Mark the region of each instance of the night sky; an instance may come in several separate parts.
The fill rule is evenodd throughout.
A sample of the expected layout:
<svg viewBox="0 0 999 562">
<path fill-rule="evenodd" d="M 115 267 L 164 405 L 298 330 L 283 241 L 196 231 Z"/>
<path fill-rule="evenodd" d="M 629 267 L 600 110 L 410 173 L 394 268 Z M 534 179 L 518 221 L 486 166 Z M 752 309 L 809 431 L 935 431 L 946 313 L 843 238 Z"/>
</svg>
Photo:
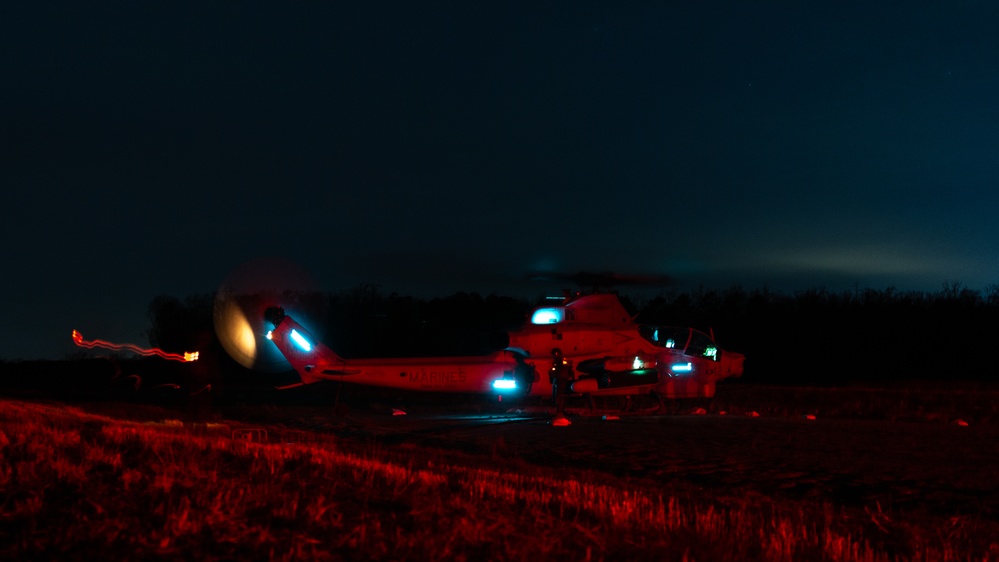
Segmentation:
<svg viewBox="0 0 999 562">
<path fill-rule="evenodd" d="M 213 292 L 232 269 L 250 259 L 274 255 L 297 262 L 331 292 L 373 281 L 385 292 L 441 297 L 459 290 L 532 296 L 554 287 L 524 282 L 527 272 L 589 270 L 672 275 L 681 287 L 849 290 L 858 287 L 937 291 L 947 282 L 983 290 L 999 278 L 999 3 L 995 2 L 641 2 L 630 6 L 584 1 L 546 5 L 470 2 L 458 9 L 417 2 L 230 2 L 14 3 L 0 8 L 0 183 L 3 187 L 3 322 L 0 359 L 60 358 L 74 350 L 69 334 L 75 327 L 86 337 L 145 344 L 146 308 L 155 295 L 185 296 Z"/>
</svg>

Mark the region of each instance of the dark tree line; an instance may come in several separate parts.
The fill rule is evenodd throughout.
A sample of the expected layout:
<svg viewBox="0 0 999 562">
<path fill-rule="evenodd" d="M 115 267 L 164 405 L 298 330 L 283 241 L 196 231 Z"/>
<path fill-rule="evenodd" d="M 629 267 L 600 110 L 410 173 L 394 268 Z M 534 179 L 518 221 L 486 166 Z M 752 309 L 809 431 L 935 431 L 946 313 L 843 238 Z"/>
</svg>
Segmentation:
<svg viewBox="0 0 999 562">
<path fill-rule="evenodd" d="M 330 295 L 328 331 L 325 339 L 336 347 L 338 352 L 347 357 L 394 356 L 478 355 L 494 351 L 504 345 L 503 333 L 522 324 L 531 308 L 531 303 L 525 300 L 493 295 L 484 297 L 476 293 L 460 292 L 445 298 L 421 299 L 396 294 L 384 295 L 374 285 L 361 285 L 356 289 Z"/>
<path fill-rule="evenodd" d="M 923 292 L 869 289 L 837 293 L 818 289 L 789 294 L 760 290 L 747 291 L 737 287 L 722 291 L 699 291 L 657 297 L 642 304 L 638 320 L 650 323 L 665 322 L 713 330 L 721 346 L 747 354 L 747 380 L 802 384 L 837 384 L 849 382 L 909 380 L 997 380 L 998 367 L 992 352 L 999 342 L 999 288 L 991 287 L 983 293 L 952 284 L 937 292 Z"/>
<path fill-rule="evenodd" d="M 748 290 L 738 287 L 722 290 L 673 291 L 650 298 L 622 295 L 623 304 L 643 323 L 692 326 L 705 331 L 713 331 L 721 347 L 747 354 L 745 382 L 807 384 L 840 384 L 854 382 L 906 380 L 997 380 L 997 367 L 992 352 L 999 340 L 999 286 L 980 292 L 951 283 L 938 292 L 905 292 L 894 289 L 833 292 L 818 289 L 788 294 L 762 289 Z M 425 299 L 381 292 L 376 285 L 364 285 L 328 295 L 324 341 L 344 357 L 455 355 L 486 354 L 504 346 L 503 333 L 522 324 L 536 303 L 525 299 L 460 292 L 445 298 Z M 212 327 L 213 294 L 179 299 L 162 296 L 153 300 L 149 308 L 151 344 L 169 351 L 208 350 L 209 355 L 225 353 L 214 339 Z"/>
</svg>

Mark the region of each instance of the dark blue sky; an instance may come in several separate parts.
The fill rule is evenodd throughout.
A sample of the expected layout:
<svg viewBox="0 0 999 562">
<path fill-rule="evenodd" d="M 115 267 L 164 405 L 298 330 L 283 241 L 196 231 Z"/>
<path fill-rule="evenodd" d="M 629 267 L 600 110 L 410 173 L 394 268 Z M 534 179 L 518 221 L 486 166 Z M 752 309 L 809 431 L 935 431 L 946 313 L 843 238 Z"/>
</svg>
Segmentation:
<svg viewBox="0 0 999 562">
<path fill-rule="evenodd" d="M 999 5 L 988 1 L 846 3 L 649 2 L 610 7 L 598 2 L 569 2 L 551 6 L 436 7 L 420 3 L 102 3 L 98 4 L 34 2 L 0 8 L 0 135 L 0 172 L 4 201 L 2 261 L 5 319 L 0 358 L 60 357 L 73 349 L 69 334 L 76 327 L 87 337 L 145 344 L 146 306 L 156 296 L 213 292 L 233 267 L 258 256 L 281 256 L 298 262 L 331 291 L 373 281 L 386 291 L 441 296 L 459 290 L 534 295 L 546 289 L 520 281 L 529 270 L 602 270 L 671 274 L 685 286 L 844 290 L 855 286 L 938 291 L 946 281 L 978 289 L 999 282 L 999 101 Z"/>
</svg>

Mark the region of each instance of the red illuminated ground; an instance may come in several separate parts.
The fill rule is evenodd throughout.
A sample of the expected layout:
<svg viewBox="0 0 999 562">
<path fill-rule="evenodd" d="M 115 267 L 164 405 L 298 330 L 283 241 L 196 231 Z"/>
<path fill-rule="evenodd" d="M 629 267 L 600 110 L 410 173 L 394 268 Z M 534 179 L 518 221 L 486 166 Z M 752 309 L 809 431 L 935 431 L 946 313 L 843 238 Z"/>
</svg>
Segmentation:
<svg viewBox="0 0 999 562">
<path fill-rule="evenodd" d="M 999 485 L 994 477 L 999 458 L 996 391 L 980 389 L 802 389 L 740 385 L 721 387 L 715 400 L 670 404 L 668 413 L 653 412 L 649 403 L 641 413 L 586 409 L 582 402 L 570 402 L 571 427 L 552 428 L 547 404 L 503 405 L 477 399 L 420 400 L 347 391 L 338 407 L 320 384 L 294 392 L 202 402 L 203 392 L 167 407 L 128 401 L 74 402 L 72 409 L 44 399 L 46 406 L 31 407 L 12 402 L 8 423 L 7 452 L 20 481 L 53 489 L 45 502 L 26 503 L 23 489 L 7 489 L 11 516 L 19 522 L 10 551 L 37 554 L 109 540 L 108 529 L 127 524 L 142 536 L 128 545 L 162 554 L 185 545 L 228 558 L 234 553 L 232 537 L 284 521 L 299 492 L 285 490 L 290 482 L 308 491 L 323 490 L 356 519 L 300 520 L 306 534 L 315 548 L 342 548 L 356 532 L 375 532 L 398 516 L 437 519 L 480 507 L 458 478 L 445 486 L 457 496 L 431 510 L 407 494 L 439 493 L 417 486 L 419 478 L 462 467 L 477 467 L 504 482 L 494 493 L 518 490 L 534 501 L 552 528 L 576 537 L 565 544 L 566 554 L 619 543 L 598 535 L 585 540 L 574 536 L 587 526 L 574 519 L 562 521 L 558 504 L 545 503 L 549 488 L 563 482 L 608 483 L 617 503 L 646 492 L 690 507 L 670 528 L 692 533 L 654 544 L 684 550 L 730 554 L 744 548 L 789 548 L 801 554 L 819 549 L 832 559 L 868 548 L 915 560 L 925 547 L 931 559 L 962 560 L 969 551 L 999 560 Z M 328 488 L 336 451 L 362 451 L 413 477 L 405 487 L 379 492 L 363 488 L 373 475 L 353 472 L 339 476 L 352 485 Z M 38 540 L 33 527 L 65 528 L 63 503 L 74 512 L 92 512 L 91 505 L 107 506 L 91 514 L 95 525 L 76 525 L 64 541 Z M 165 495 L 178 482 L 188 487 L 209 483 L 220 495 L 200 495 L 198 505 L 183 503 L 184 494 Z M 158 517 L 185 523 L 183 528 L 144 527 L 145 502 L 162 505 Z M 93 498 L 78 465 L 81 458 L 93 469 L 111 470 Z M 220 530 L 214 518 L 223 510 L 217 497 L 240 498 L 238 516 Z M 400 546 L 399 555 L 435 547 L 437 534 L 417 535 L 403 524 L 413 543 Z M 524 505 L 491 502 L 484 520 L 501 520 Z M 548 479 L 541 491 L 521 491 L 514 482 L 532 473 Z M 713 546 L 704 544 L 702 524 L 734 534 Z M 117 489 L 122 479 L 136 485 L 132 494 L 111 503 L 106 488 Z M 359 557 L 378 556 L 381 540 L 354 547 Z M 202 541 L 188 528 L 211 530 L 231 542 Z M 287 539 L 258 539 L 259 547 L 289 549 Z M 174 438 L 186 432 L 200 445 L 196 448 Z M 516 558 L 542 545 L 523 542 Z M 623 541 L 637 552 L 651 553 L 631 538 Z M 274 455 L 259 464 L 250 453 Z M 260 441 L 264 447 L 243 447 L 243 440 Z M 470 552 L 481 545 L 478 540 L 460 546 Z M 142 450 L 152 465 L 138 463 Z M 262 513 L 254 507 L 262 502 L 270 507 Z M 191 454 L 203 460 L 182 464 Z M 327 460 L 303 464 L 303 457 Z M 292 472 L 304 480 L 280 478 Z M 85 418 L 80 409 L 103 417 Z M 292 547 L 282 559 L 298 556 Z M 262 478 L 273 485 L 258 489 Z"/>
<path fill-rule="evenodd" d="M 609 411 L 589 413 L 581 402 L 572 408 L 574 424 L 567 428 L 550 428 L 544 406 L 506 413 L 453 412 L 443 416 L 426 407 L 404 416 L 392 416 L 387 408 L 352 412 L 340 418 L 318 409 L 287 409 L 269 414 L 292 426 L 307 427 L 353 439 L 373 440 L 392 445 L 409 444 L 454 449 L 546 466 L 588 469 L 657 486 L 674 486 L 727 495 L 732 493 L 761 494 L 771 497 L 823 501 L 838 505 L 902 513 L 999 518 L 999 480 L 995 479 L 999 458 L 999 428 L 991 414 L 997 403 L 993 395 L 973 398 L 978 405 L 970 422 L 956 417 L 960 404 L 939 404 L 939 413 L 924 412 L 924 405 L 909 405 L 921 414 L 890 419 L 861 419 L 841 410 L 809 419 L 803 415 L 771 411 L 752 418 L 744 407 L 736 413 L 694 415 L 685 411 L 669 414 L 626 414 Z M 745 393 L 739 390 L 723 390 L 722 394 Z M 604 414 L 617 415 L 618 420 L 606 420 Z"/>
</svg>

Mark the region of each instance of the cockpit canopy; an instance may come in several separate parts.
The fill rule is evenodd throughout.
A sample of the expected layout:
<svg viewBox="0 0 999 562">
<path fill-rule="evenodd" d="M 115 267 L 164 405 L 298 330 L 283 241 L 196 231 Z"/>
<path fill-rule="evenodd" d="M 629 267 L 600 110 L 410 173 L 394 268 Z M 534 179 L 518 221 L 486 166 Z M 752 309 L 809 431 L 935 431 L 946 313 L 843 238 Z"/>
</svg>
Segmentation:
<svg viewBox="0 0 999 562">
<path fill-rule="evenodd" d="M 656 326 L 643 325 L 638 327 L 640 335 L 655 346 L 674 350 L 678 353 L 687 355 L 712 358 L 717 361 L 719 354 L 717 346 L 710 336 L 692 328 L 684 327 Z"/>
</svg>

